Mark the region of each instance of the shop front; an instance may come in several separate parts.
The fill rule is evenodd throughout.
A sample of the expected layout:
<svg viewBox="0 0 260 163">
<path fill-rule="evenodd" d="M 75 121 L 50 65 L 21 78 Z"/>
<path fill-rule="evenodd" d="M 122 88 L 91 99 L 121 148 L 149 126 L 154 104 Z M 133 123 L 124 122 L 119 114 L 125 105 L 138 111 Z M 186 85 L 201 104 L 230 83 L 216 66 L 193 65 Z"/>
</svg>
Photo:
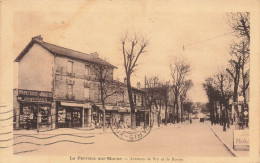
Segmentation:
<svg viewBox="0 0 260 163">
<path fill-rule="evenodd" d="M 18 126 L 15 128 L 22 129 L 50 129 L 52 125 L 53 121 L 51 114 L 52 106 L 52 92 L 40 91 L 30 90 L 18 89 L 17 100 L 19 104 L 19 108 L 15 111 L 18 116 L 17 120 Z"/>
<path fill-rule="evenodd" d="M 89 127 L 91 122 L 91 110 L 90 105 L 85 104 L 81 103 L 62 102 L 61 102 L 56 102 L 57 110 L 56 116 L 57 115 L 56 119 L 57 119 L 56 123 L 56 127 L 59 128 L 66 128 L 85 127 Z"/>
<path fill-rule="evenodd" d="M 142 108 L 138 108 L 137 110 L 136 108 L 136 126 L 140 126 L 149 125 L 149 110 L 147 109 Z"/>
</svg>

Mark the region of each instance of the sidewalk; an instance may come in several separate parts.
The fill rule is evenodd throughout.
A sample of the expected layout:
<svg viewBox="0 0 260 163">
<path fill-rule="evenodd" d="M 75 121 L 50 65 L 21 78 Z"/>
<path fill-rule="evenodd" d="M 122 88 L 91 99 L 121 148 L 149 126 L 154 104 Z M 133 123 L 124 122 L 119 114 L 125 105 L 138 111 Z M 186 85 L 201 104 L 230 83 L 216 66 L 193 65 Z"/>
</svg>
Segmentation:
<svg viewBox="0 0 260 163">
<path fill-rule="evenodd" d="M 219 140 L 224 144 L 224 145 L 234 156 L 239 157 L 249 157 L 249 151 L 234 151 L 233 148 L 233 131 L 235 128 L 234 124 L 233 126 L 232 124 L 229 129 L 228 127 L 227 129 L 224 133 L 223 128 L 224 127 L 218 124 L 211 126 L 211 124 L 209 124 L 209 125 L 211 129 Z"/>
<path fill-rule="evenodd" d="M 32 130 L 28 130 L 24 129 L 20 130 L 14 130 L 13 132 L 14 136 L 17 135 L 48 135 L 65 134 L 103 134 L 103 128 L 94 129 L 90 128 L 59 128 L 55 129 L 47 131 L 41 131 L 38 133 L 36 129 Z M 106 133 L 110 133 L 112 132 L 110 128 L 107 128 L 105 132 Z"/>
</svg>

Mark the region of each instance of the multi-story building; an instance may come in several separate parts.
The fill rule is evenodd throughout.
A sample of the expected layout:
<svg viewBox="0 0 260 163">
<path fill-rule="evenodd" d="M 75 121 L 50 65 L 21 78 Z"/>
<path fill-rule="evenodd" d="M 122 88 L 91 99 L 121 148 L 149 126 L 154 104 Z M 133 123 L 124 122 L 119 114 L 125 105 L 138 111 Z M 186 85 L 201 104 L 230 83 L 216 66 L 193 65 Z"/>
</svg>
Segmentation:
<svg viewBox="0 0 260 163">
<path fill-rule="evenodd" d="M 113 69 L 116 67 L 105 61 L 99 58 L 97 53 L 87 54 L 83 53 L 44 42 L 41 36 L 33 37 L 30 42 L 18 56 L 14 61 L 19 63 L 18 89 L 14 89 L 14 110 L 15 114 L 16 128 L 20 128 L 28 122 L 28 116 L 36 125 L 36 121 L 39 121 L 43 127 L 52 128 L 58 127 L 89 126 L 94 121 L 99 121 L 101 111 L 92 105 L 94 103 L 98 103 L 100 98 L 99 86 L 94 73 L 93 65 L 103 65 L 112 73 L 106 78 L 111 78 L 113 81 Z"/>
<path fill-rule="evenodd" d="M 97 53 L 87 54 L 44 42 L 41 36 L 35 36 L 28 44 L 15 60 L 15 62 L 19 62 L 18 84 L 18 88 L 14 90 L 14 117 L 15 128 L 24 128 L 30 126 L 30 128 L 46 128 L 75 127 L 101 126 L 104 117 L 102 108 L 99 77 L 96 68 L 102 66 L 106 71 L 105 81 L 112 81 L 111 83 L 116 84 L 116 87 L 110 86 L 107 87 L 107 92 L 113 92 L 116 88 L 121 90 L 106 98 L 105 103 L 106 115 L 107 123 L 109 123 L 109 118 L 113 113 L 126 115 L 124 118 L 130 120 L 130 111 L 127 88 L 125 83 L 113 80 L 113 71 L 116 67 L 105 61 L 99 58 Z M 144 92 L 139 88 L 133 88 L 133 97 L 137 115 L 137 126 L 142 122 L 140 117 L 144 111 Z M 35 124 L 40 124 L 38 127 Z"/>
</svg>

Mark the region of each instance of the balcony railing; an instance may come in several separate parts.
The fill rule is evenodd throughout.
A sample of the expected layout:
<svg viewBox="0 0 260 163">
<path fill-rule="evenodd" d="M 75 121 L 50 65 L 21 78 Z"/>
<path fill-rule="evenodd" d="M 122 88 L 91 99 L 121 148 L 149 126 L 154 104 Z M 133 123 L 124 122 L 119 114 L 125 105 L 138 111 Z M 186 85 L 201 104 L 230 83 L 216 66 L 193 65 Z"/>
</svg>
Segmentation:
<svg viewBox="0 0 260 163">
<path fill-rule="evenodd" d="M 75 100 L 75 95 L 68 95 L 67 93 L 66 98 L 68 100 Z"/>
<path fill-rule="evenodd" d="M 84 77 L 86 80 L 90 80 L 90 78 L 91 80 L 90 75 L 84 75 Z"/>
<path fill-rule="evenodd" d="M 91 101 L 90 97 L 84 97 L 84 101 L 86 102 L 90 102 Z"/>
<path fill-rule="evenodd" d="M 69 72 L 67 72 L 67 76 L 74 77 L 75 77 L 75 73 Z"/>
</svg>

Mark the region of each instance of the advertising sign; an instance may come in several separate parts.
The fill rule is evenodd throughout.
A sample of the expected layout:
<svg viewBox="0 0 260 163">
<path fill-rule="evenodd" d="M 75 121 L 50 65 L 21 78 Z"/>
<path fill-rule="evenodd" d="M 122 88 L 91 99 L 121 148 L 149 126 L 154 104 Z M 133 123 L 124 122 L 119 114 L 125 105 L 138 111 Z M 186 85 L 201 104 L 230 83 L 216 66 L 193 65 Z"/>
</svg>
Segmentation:
<svg viewBox="0 0 260 163">
<path fill-rule="evenodd" d="M 38 101 L 45 102 L 52 101 L 53 94 L 51 93 L 53 92 L 39 91 L 31 90 L 27 90 L 19 89 L 18 91 L 18 95 L 17 99 L 18 101 L 33 102 Z"/>
<path fill-rule="evenodd" d="M 244 150 L 249 151 L 249 130 L 234 130 L 233 137 L 233 149 L 236 151 L 240 150 Z"/>
</svg>

